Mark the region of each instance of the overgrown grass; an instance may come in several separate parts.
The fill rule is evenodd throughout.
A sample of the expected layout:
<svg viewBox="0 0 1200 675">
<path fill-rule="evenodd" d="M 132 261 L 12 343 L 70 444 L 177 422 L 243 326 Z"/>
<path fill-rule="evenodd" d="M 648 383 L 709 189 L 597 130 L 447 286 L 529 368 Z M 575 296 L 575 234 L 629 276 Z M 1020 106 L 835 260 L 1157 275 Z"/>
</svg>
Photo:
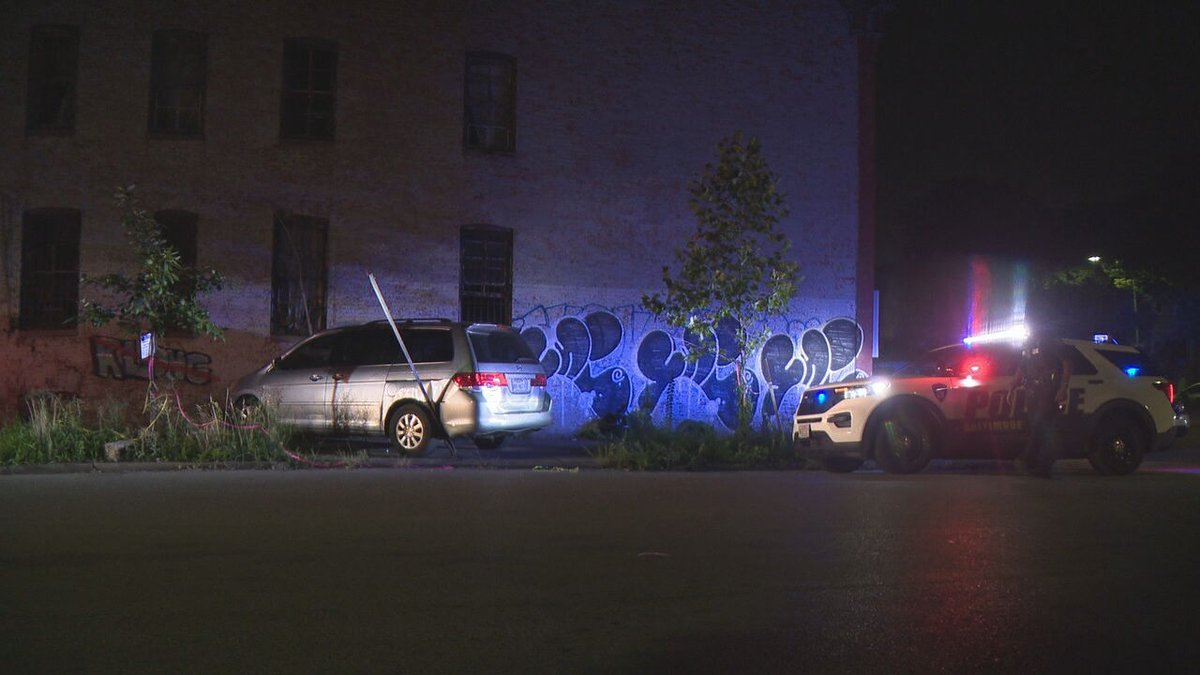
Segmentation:
<svg viewBox="0 0 1200 675">
<path fill-rule="evenodd" d="M 148 422 L 136 434 L 135 441 L 125 451 L 122 458 L 134 461 L 219 462 L 274 462 L 287 460 L 284 449 L 298 437 L 289 427 L 272 423 L 270 410 L 263 407 L 252 409 L 246 417 L 230 412 L 224 406 L 212 401 L 205 405 L 197 406 L 186 414 L 173 396 L 160 396 L 148 399 L 146 407 Z"/>
<path fill-rule="evenodd" d="M 721 434 L 707 424 L 687 420 L 673 429 L 656 426 L 645 412 L 638 412 L 628 416 L 623 423 L 597 423 L 595 428 L 581 429 L 581 435 L 610 434 L 610 440 L 599 445 L 594 454 L 603 467 L 636 470 L 751 468 L 780 468 L 797 463 L 786 435 L 764 431 L 735 434 Z"/>
<path fill-rule="evenodd" d="M 244 462 L 294 462 L 302 466 L 312 465 L 305 457 L 317 448 L 316 440 L 274 420 L 272 408 L 257 407 L 241 415 L 214 401 L 186 411 L 171 391 L 147 397 L 144 408 L 130 415 L 126 404 L 112 400 L 103 401 L 96 409 L 89 424 L 82 402 L 51 394 L 36 394 L 27 398 L 28 418 L 0 427 L 0 466 L 106 461 L 105 443 L 121 441 L 120 460 L 125 461 L 201 463 Z M 354 465 L 361 462 L 361 456 L 342 459 L 339 465 Z"/>
<path fill-rule="evenodd" d="M 112 411 L 101 411 L 95 425 L 86 424 L 82 402 L 51 394 L 35 394 L 26 398 L 28 418 L 0 428 L 0 465 L 37 463 L 86 462 L 104 458 L 104 443 L 122 438 L 121 424 L 114 425 Z"/>
</svg>

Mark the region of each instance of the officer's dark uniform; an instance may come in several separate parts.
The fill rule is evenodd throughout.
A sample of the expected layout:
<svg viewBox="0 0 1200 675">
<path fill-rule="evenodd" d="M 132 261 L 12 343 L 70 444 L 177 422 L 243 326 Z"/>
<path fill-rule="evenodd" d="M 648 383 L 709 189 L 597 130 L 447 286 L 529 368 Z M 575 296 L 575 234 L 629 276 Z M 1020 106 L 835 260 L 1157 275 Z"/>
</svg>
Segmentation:
<svg viewBox="0 0 1200 675">
<path fill-rule="evenodd" d="M 1066 379 L 1069 375 L 1065 360 L 1060 356 L 1060 346 L 1051 344 L 1031 347 L 1026 353 L 1021 366 L 1021 381 L 1025 388 L 1026 416 L 1028 435 L 1026 446 L 1021 458 L 1030 474 L 1048 475 L 1055 460 L 1060 412 Z"/>
</svg>

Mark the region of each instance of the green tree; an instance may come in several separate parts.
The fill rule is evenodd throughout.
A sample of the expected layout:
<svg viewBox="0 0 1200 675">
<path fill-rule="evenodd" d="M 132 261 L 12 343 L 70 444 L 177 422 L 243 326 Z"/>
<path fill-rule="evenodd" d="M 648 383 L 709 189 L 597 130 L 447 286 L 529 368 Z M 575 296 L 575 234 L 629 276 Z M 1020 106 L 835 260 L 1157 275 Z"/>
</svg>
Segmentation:
<svg viewBox="0 0 1200 675">
<path fill-rule="evenodd" d="M 707 164 L 701 176 L 689 183 L 689 206 L 698 224 L 695 233 L 683 247 L 676 249 L 677 275 L 673 276 L 669 266 L 663 266 L 664 294 L 642 295 L 643 306 L 672 326 L 687 329 L 701 339 L 688 348 L 687 357 L 694 360 L 713 348 L 718 324 L 734 324 L 735 343 L 729 350 L 734 356 L 738 402 L 738 432 L 749 431 L 753 407 L 749 397 L 747 359 L 769 338 L 768 317 L 785 312 L 798 284 L 798 264 L 784 258 L 791 243 L 774 226 L 788 214 L 785 197 L 777 188 L 778 181 L 762 155 L 760 141 L 754 137 L 744 142 L 740 131 L 718 143 L 716 164 Z"/>
<path fill-rule="evenodd" d="M 160 224 L 136 202 L 134 186 L 118 188 L 114 200 L 123 213 L 123 223 L 127 240 L 133 245 L 140 267 L 132 277 L 116 273 L 82 279 L 85 285 L 102 289 L 119 301 L 110 306 L 88 298 L 81 299 L 79 319 L 98 327 L 115 321 L 126 334 L 135 336 L 148 331 L 160 335 L 168 330 L 205 335 L 218 340 L 223 335 L 199 301 L 200 295 L 222 288 L 223 278 L 215 269 L 202 272 L 182 265 L 179 252 L 165 240 Z"/>
<path fill-rule="evenodd" d="M 1044 286 L 1062 285 L 1076 287 L 1097 286 L 1115 288 L 1122 291 L 1128 291 L 1132 300 L 1134 345 L 1142 344 L 1140 325 L 1142 320 L 1139 314 L 1139 301 L 1152 300 L 1163 297 L 1166 290 L 1172 286 L 1171 282 L 1161 275 L 1146 269 L 1129 265 L 1118 259 L 1110 260 L 1095 256 L 1089 259 L 1088 263 L 1051 271 Z"/>
</svg>

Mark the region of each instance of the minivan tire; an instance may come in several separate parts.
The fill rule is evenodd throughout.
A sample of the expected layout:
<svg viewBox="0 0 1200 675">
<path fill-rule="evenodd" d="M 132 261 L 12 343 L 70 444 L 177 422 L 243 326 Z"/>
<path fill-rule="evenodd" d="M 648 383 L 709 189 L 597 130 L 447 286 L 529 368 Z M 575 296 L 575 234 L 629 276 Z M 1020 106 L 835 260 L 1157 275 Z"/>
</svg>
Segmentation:
<svg viewBox="0 0 1200 675">
<path fill-rule="evenodd" d="M 393 411 L 389 416 L 387 428 L 390 446 L 393 453 L 416 457 L 424 455 L 428 450 L 433 431 L 429 414 L 421 406 L 413 404 L 406 404 Z"/>
</svg>

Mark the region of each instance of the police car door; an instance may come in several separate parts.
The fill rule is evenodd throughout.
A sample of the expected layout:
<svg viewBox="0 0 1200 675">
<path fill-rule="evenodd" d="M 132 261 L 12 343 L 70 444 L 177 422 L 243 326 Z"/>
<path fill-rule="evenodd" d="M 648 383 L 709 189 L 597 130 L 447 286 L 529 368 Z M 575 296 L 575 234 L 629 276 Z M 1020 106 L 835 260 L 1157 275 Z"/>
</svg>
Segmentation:
<svg viewBox="0 0 1200 675">
<path fill-rule="evenodd" d="M 1002 457 L 1023 442 L 1024 424 L 1018 393 L 1012 390 L 1020 356 L 1017 348 L 1004 344 L 985 344 L 957 349 L 946 355 L 953 358 L 946 365 L 948 378 L 934 385 L 934 395 L 938 400 L 948 425 L 943 454 L 950 456 Z"/>
</svg>

